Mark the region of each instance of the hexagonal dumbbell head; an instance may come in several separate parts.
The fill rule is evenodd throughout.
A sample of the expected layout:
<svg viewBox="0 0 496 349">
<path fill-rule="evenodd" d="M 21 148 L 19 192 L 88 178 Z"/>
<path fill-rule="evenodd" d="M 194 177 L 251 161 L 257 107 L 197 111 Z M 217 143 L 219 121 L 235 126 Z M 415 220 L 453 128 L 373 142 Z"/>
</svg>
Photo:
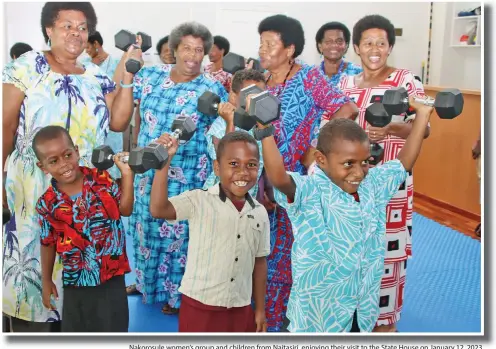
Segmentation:
<svg viewBox="0 0 496 349">
<path fill-rule="evenodd" d="M 174 120 L 171 128 L 173 133 L 177 135 L 178 140 L 187 141 L 191 139 L 194 134 L 196 130 L 196 125 L 194 121 L 189 117 L 182 116 L 177 118 Z"/>
<path fill-rule="evenodd" d="M 251 117 L 244 109 L 240 107 L 235 110 L 234 115 L 234 119 L 233 121 L 235 126 L 245 130 L 248 131 L 252 129 L 256 124 L 256 122 L 255 118 Z"/>
<path fill-rule="evenodd" d="M 142 52 L 145 52 L 152 47 L 152 41 L 151 36 L 143 32 L 138 32 L 137 34 L 141 36 L 142 40 L 142 43 L 141 48 Z"/>
<path fill-rule="evenodd" d="M 129 31 L 125 30 L 121 30 L 114 36 L 115 42 L 115 46 L 123 51 L 127 51 L 130 46 L 136 43 L 136 35 Z M 148 34 L 141 32 L 137 32 L 142 38 L 142 44 L 141 48 L 142 52 L 146 52 L 147 50 L 151 48 L 152 44 L 151 38 Z"/>
<path fill-rule="evenodd" d="M 408 110 L 408 94 L 406 89 L 402 87 L 398 87 L 400 88 L 395 88 L 385 91 L 382 102 L 386 111 L 389 115 L 400 115 Z"/>
<path fill-rule="evenodd" d="M 251 100 L 249 109 L 248 114 L 253 117 L 257 121 L 263 125 L 267 125 L 271 123 L 279 118 L 281 105 L 279 99 L 271 94 L 269 91 L 265 91 L 255 96 L 251 97 Z"/>
<path fill-rule="evenodd" d="M 464 100 L 463 95 L 460 90 L 456 89 L 446 89 L 441 91 L 437 94 L 434 102 L 434 106 L 437 113 L 440 118 L 445 119 L 452 119 L 460 115 L 463 110 Z"/>
<path fill-rule="evenodd" d="M 239 70 L 241 70 L 245 68 L 245 59 L 244 57 L 234 53 L 230 52 L 225 56 L 223 58 L 223 70 L 229 73 L 233 74 L 237 72 Z"/>
<path fill-rule="evenodd" d="M 144 148 L 142 147 L 136 147 L 130 152 L 128 164 L 134 173 L 144 173 L 150 169 L 148 168 L 147 168 L 143 162 L 143 158 Z"/>
<path fill-rule="evenodd" d="M 369 106 L 366 110 L 365 117 L 366 121 L 373 127 L 384 127 L 390 123 L 392 118 L 393 114 L 389 114 L 386 110 L 384 105 L 380 103 L 376 102 Z"/>
<path fill-rule="evenodd" d="M 113 157 L 114 153 L 110 146 L 106 145 L 101 146 L 97 147 L 93 150 L 92 155 L 91 162 L 97 169 L 102 170 L 107 170 L 114 165 Z"/>
<path fill-rule="evenodd" d="M 258 86 L 254 84 L 241 89 L 241 90 L 239 94 L 239 104 L 241 108 L 246 109 L 246 97 L 251 94 L 258 94 L 264 91 L 258 87 Z"/>
<path fill-rule="evenodd" d="M 219 96 L 209 91 L 206 91 L 206 92 L 202 94 L 198 100 L 197 109 L 200 112 L 206 115 L 211 116 L 216 116 L 218 112 L 218 106 L 220 102 L 221 101 Z"/>
<path fill-rule="evenodd" d="M 142 164 L 143 168 L 150 169 L 162 169 L 166 165 L 168 158 L 168 152 L 166 147 L 159 143 L 152 142 L 144 148 L 142 156 Z"/>
</svg>

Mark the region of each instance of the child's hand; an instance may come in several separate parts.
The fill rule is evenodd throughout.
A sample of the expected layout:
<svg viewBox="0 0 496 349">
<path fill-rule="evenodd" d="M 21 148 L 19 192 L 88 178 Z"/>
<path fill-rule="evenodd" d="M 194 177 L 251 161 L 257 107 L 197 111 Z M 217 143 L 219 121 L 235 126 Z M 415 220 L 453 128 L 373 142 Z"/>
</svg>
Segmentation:
<svg viewBox="0 0 496 349">
<path fill-rule="evenodd" d="M 256 327 L 256 332 L 267 332 L 267 324 L 265 314 L 265 310 L 261 310 L 263 311 L 256 311 L 255 314 L 255 321 L 257 328 Z"/>
<path fill-rule="evenodd" d="M 169 161 L 176 154 L 178 147 L 178 142 L 175 138 L 171 137 L 168 133 L 164 133 L 154 142 L 164 145 L 167 149 L 169 157 Z"/>
<path fill-rule="evenodd" d="M 418 116 L 418 114 L 423 114 L 428 117 L 430 118 L 431 113 L 435 109 L 431 106 L 426 105 L 420 102 L 415 101 L 415 98 L 420 99 L 424 99 L 426 100 L 431 99 L 427 96 L 423 97 L 424 96 L 409 96 L 409 106 L 413 108 Z"/>
<path fill-rule="evenodd" d="M 122 152 L 115 155 L 114 155 L 113 159 L 115 164 L 123 175 L 132 173 L 132 171 L 128 163 L 122 161 L 122 157 L 127 156 L 129 156 L 129 152 Z"/>
<path fill-rule="evenodd" d="M 50 282 L 43 283 L 42 288 L 42 302 L 45 307 L 50 310 L 56 310 L 55 306 L 51 304 L 51 296 L 52 294 L 57 301 L 58 299 L 58 292 L 56 287 L 52 280 L 48 281 Z"/>
<path fill-rule="evenodd" d="M 218 113 L 226 122 L 228 124 L 232 124 L 234 119 L 234 112 L 236 108 L 233 104 L 232 104 L 228 102 L 226 103 L 221 103 L 219 104 Z"/>
</svg>

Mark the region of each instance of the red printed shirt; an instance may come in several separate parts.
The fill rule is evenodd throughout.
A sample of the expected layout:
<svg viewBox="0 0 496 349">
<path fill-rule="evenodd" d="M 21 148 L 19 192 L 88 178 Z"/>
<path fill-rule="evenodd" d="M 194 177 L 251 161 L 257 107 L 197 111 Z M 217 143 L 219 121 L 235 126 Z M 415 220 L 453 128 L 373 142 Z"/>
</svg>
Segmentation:
<svg viewBox="0 0 496 349">
<path fill-rule="evenodd" d="M 205 66 L 204 71 L 209 74 L 213 76 L 214 79 L 218 81 L 223 85 L 227 92 L 228 93 L 230 92 L 231 86 L 232 74 L 231 74 L 227 72 L 222 69 L 215 72 L 212 71 L 213 65 L 213 63 L 210 63 Z"/>
<path fill-rule="evenodd" d="M 57 190 L 56 181 L 52 179 L 51 185 L 39 199 L 36 206 L 41 227 L 41 244 L 45 246 L 56 245 L 57 253 L 61 255 L 63 263 L 63 281 L 64 287 L 84 287 L 100 285 L 114 276 L 123 275 L 131 271 L 126 253 L 125 234 L 119 208 L 121 194 L 118 186 L 109 175 L 107 171 L 101 171 L 84 167 L 79 167 L 84 174 L 82 194 L 72 199 L 67 194 Z"/>
</svg>

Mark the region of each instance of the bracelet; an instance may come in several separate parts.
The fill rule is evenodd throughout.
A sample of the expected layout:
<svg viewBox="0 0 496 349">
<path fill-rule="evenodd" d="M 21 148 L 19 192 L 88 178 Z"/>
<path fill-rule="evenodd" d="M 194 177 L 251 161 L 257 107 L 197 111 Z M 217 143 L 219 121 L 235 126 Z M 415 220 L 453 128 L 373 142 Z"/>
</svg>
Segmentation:
<svg viewBox="0 0 496 349">
<path fill-rule="evenodd" d="M 134 87 L 134 82 L 130 84 L 124 84 L 122 80 L 120 82 L 120 86 L 123 88 L 129 88 Z"/>
<path fill-rule="evenodd" d="M 260 141 L 265 138 L 268 137 L 272 136 L 274 134 L 275 128 L 273 124 L 269 125 L 271 126 L 262 129 L 258 129 L 256 126 L 253 130 L 253 134 L 254 138 L 258 141 Z"/>
</svg>

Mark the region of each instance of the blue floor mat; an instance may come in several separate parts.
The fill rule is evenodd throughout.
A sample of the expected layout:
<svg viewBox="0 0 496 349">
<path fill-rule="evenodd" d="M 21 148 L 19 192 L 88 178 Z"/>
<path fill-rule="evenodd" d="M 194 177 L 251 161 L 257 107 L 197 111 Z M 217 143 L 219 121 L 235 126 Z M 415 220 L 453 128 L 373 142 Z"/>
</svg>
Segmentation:
<svg viewBox="0 0 496 349">
<path fill-rule="evenodd" d="M 412 240 L 413 257 L 408 261 L 403 310 L 398 326 L 399 332 L 480 332 L 481 328 L 481 243 L 436 222 L 414 213 L 413 218 L 413 236 Z M 129 332 L 177 332 L 178 320 L 177 315 L 164 315 L 161 311 L 162 304 L 148 305 L 141 304 L 141 296 L 129 296 L 130 321 Z M 135 277 L 131 236 L 128 235 L 127 250 L 133 272 L 125 276 L 127 285 L 134 283 Z"/>
</svg>

